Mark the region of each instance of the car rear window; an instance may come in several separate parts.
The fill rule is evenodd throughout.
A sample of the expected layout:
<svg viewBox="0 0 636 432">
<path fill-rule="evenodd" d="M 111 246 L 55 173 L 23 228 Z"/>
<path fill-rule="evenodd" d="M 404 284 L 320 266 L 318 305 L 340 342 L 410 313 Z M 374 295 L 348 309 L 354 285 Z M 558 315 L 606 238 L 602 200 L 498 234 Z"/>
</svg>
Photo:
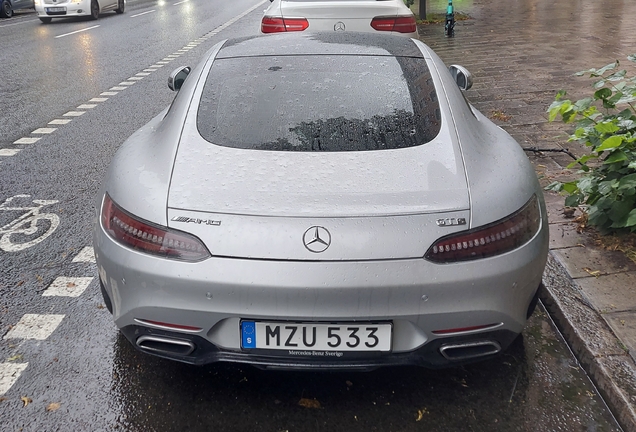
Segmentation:
<svg viewBox="0 0 636 432">
<path fill-rule="evenodd" d="M 316 55 L 308 56 L 255 57 L 216 59 L 206 80 L 198 109 L 197 126 L 202 137 L 213 144 L 234 148 L 283 151 L 358 151 L 405 148 L 427 143 L 438 135 L 441 125 L 440 109 L 431 75 L 424 59 L 405 57 Z"/>
</svg>

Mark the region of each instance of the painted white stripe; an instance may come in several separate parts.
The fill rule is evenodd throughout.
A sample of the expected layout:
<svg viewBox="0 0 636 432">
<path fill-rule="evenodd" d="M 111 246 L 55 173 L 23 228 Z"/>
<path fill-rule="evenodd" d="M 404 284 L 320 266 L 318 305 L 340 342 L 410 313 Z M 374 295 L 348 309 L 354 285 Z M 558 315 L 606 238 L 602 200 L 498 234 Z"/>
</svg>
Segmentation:
<svg viewBox="0 0 636 432">
<path fill-rule="evenodd" d="M 150 73 L 144 72 L 140 72 L 135 75 L 137 76 L 146 76 L 150 75 Z"/>
<path fill-rule="evenodd" d="M 59 325 L 62 321 L 65 315 L 57 315 L 53 314 L 49 315 L 29 314 L 25 314 L 20 320 L 4 337 L 4 339 L 27 339 L 44 340 L 48 338 L 51 334 Z"/>
<path fill-rule="evenodd" d="M 60 35 L 56 36 L 55 37 L 55 38 L 59 38 L 83 32 L 99 27 L 99 25 L 95 25 L 87 28 L 75 31 Z"/>
<path fill-rule="evenodd" d="M 20 149 L 0 149 L 0 156 L 15 156 L 19 151 L 20 153 Z"/>
<path fill-rule="evenodd" d="M 63 116 L 72 117 L 78 117 L 84 114 L 86 112 L 82 111 L 70 111 L 64 114 L 63 115 Z"/>
<path fill-rule="evenodd" d="M 118 91 L 125 90 L 128 88 L 124 86 L 116 86 L 111 88 L 108 90 L 113 91 Z"/>
<path fill-rule="evenodd" d="M 154 64 L 149 67 L 151 68 L 160 68 L 164 66 L 161 64 Z"/>
<path fill-rule="evenodd" d="M 157 10 L 152 10 L 144 12 L 134 15 L 129 16 L 132 18 L 141 16 L 147 14 L 155 12 Z"/>
<path fill-rule="evenodd" d="M 15 383 L 28 365 L 28 363 L 0 363 L 0 396 L 3 396 Z"/>
<path fill-rule="evenodd" d="M 57 128 L 38 128 L 31 133 L 34 134 L 50 134 L 57 130 Z"/>
<path fill-rule="evenodd" d="M 104 96 L 113 96 L 118 94 L 118 92 L 112 91 L 106 91 L 108 92 L 103 92 L 99 95 Z"/>
<path fill-rule="evenodd" d="M 147 72 L 153 72 L 157 70 L 158 69 L 145 69 L 142 71 Z"/>
<path fill-rule="evenodd" d="M 92 246 L 86 246 L 88 247 L 84 247 L 73 259 L 72 262 L 84 262 L 95 263 L 95 261 L 94 250 Z"/>
<path fill-rule="evenodd" d="M 104 102 L 108 100 L 108 98 L 93 98 L 88 101 L 90 102 Z"/>
<path fill-rule="evenodd" d="M 129 86 L 135 84 L 135 82 L 131 81 L 124 81 L 118 84 L 121 86 Z"/>
<path fill-rule="evenodd" d="M 175 6 L 188 2 L 187 1 L 189 0 L 182 0 L 182 1 L 172 4 Z"/>
<path fill-rule="evenodd" d="M 14 141 L 14 144 L 32 144 L 41 139 L 39 138 L 24 137 Z"/>
<path fill-rule="evenodd" d="M 158 61 L 157 64 L 161 64 L 164 65 L 169 63 L 173 60 L 171 58 L 170 60 L 166 60 Z"/>
<path fill-rule="evenodd" d="M 166 57 L 168 58 L 175 58 L 180 57 L 181 54 L 171 54 Z"/>
<path fill-rule="evenodd" d="M 94 104 L 83 104 L 79 106 L 78 105 L 77 109 L 92 109 L 96 107 L 98 105 Z"/>
<path fill-rule="evenodd" d="M 86 290 L 93 278 L 94 277 L 57 277 L 43 293 L 42 296 L 46 297 L 51 296 L 78 297 Z"/>
<path fill-rule="evenodd" d="M 60 125 L 64 125 L 69 123 L 73 120 L 69 119 L 56 119 L 51 121 L 47 124 Z"/>
<path fill-rule="evenodd" d="M 39 20 L 28 20 L 24 21 L 21 21 L 14 23 L 2 25 L 0 25 L 0 28 L 9 27 L 31 22 L 36 22 Z"/>
<path fill-rule="evenodd" d="M 128 78 L 128 80 L 133 81 L 133 80 L 136 81 L 142 80 L 145 77 L 132 77 Z"/>
</svg>

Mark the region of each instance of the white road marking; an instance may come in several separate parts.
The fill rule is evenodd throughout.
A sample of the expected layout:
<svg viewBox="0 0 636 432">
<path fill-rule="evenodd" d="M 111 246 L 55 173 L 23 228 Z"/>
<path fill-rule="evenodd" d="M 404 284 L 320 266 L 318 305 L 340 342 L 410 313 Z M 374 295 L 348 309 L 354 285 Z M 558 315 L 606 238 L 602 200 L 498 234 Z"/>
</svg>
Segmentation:
<svg viewBox="0 0 636 432">
<path fill-rule="evenodd" d="M 78 117 L 84 114 L 86 112 L 82 111 L 70 111 L 64 114 L 63 115 L 63 116 L 72 117 Z"/>
<path fill-rule="evenodd" d="M 0 25 L 0 28 L 9 27 L 31 22 L 35 22 L 39 20 L 25 20 L 27 21 L 22 21 L 14 23 L 2 25 Z"/>
<path fill-rule="evenodd" d="M 108 100 L 108 98 L 93 98 L 88 101 L 90 102 L 104 102 Z"/>
<path fill-rule="evenodd" d="M 96 107 L 98 105 L 94 104 L 83 104 L 79 106 L 78 105 L 77 109 L 92 109 Z"/>
<path fill-rule="evenodd" d="M 129 86 L 135 84 L 135 82 L 129 81 L 124 81 L 118 84 L 121 86 Z"/>
<path fill-rule="evenodd" d="M 31 133 L 34 134 L 50 134 L 54 132 L 58 128 L 38 128 Z"/>
<path fill-rule="evenodd" d="M 129 16 L 132 18 L 140 16 L 151 13 L 155 12 L 157 10 L 152 10 L 144 12 L 134 15 Z"/>
<path fill-rule="evenodd" d="M 137 76 L 146 76 L 150 75 L 150 73 L 144 72 L 140 72 L 135 75 Z"/>
<path fill-rule="evenodd" d="M 75 31 L 60 35 L 56 36 L 55 37 L 55 38 L 59 38 L 75 34 L 93 29 L 99 27 L 99 25 L 95 25 L 95 26 L 90 27 L 80 30 Z"/>
<path fill-rule="evenodd" d="M 126 90 L 127 88 L 128 87 L 120 86 L 116 86 L 111 88 L 108 90 L 113 91 L 117 91 Z"/>
<path fill-rule="evenodd" d="M 46 340 L 59 325 L 65 316 L 66 315 L 57 315 L 53 314 L 49 315 L 31 314 L 25 314 L 20 320 L 4 337 L 4 339 L 27 339 Z"/>
<path fill-rule="evenodd" d="M 48 297 L 49 296 L 78 297 L 85 291 L 94 277 L 57 277 L 43 293 L 42 296 Z"/>
<path fill-rule="evenodd" d="M 164 66 L 161 64 L 154 64 L 149 67 L 151 68 L 160 68 Z"/>
<path fill-rule="evenodd" d="M 127 79 L 130 81 L 134 80 L 135 81 L 141 80 L 145 77 L 131 77 Z"/>
<path fill-rule="evenodd" d="M 72 262 L 84 262 L 95 263 L 96 261 L 95 262 L 94 250 L 92 246 L 88 246 L 84 248 L 73 258 Z"/>
<path fill-rule="evenodd" d="M 39 140 L 41 139 L 39 138 L 24 137 L 14 141 L 14 144 L 33 144 Z"/>
<path fill-rule="evenodd" d="M 166 57 L 168 58 L 175 58 L 180 57 L 180 54 L 171 54 Z"/>
<path fill-rule="evenodd" d="M 0 149 L 0 156 L 15 156 L 20 150 L 21 149 Z"/>
<path fill-rule="evenodd" d="M 100 96 L 113 96 L 118 94 L 118 92 L 114 91 L 108 91 L 100 93 Z"/>
<path fill-rule="evenodd" d="M 71 122 L 71 119 L 57 119 L 50 121 L 48 124 L 58 125 L 62 125 L 67 124 Z"/>
<path fill-rule="evenodd" d="M 158 69 L 145 69 L 142 71 L 147 72 L 153 72 L 157 70 Z"/>
<path fill-rule="evenodd" d="M 167 60 L 158 61 L 157 64 L 161 64 L 164 65 L 169 63 L 173 60 L 171 59 Z"/>
<path fill-rule="evenodd" d="M 189 0 L 183 0 L 179 2 L 173 4 L 174 6 L 182 4 L 187 2 Z"/>
<path fill-rule="evenodd" d="M 3 396 L 15 383 L 28 365 L 28 363 L 0 363 L 0 396 Z"/>
</svg>

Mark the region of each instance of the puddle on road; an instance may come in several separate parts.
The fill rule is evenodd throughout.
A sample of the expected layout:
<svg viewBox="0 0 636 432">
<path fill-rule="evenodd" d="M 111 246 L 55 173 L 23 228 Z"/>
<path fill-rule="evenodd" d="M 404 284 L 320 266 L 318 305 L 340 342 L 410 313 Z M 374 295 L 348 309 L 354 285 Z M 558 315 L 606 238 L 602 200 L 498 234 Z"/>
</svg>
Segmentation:
<svg viewBox="0 0 636 432">
<path fill-rule="evenodd" d="M 433 371 L 414 367 L 383 368 L 372 372 L 348 373 L 275 372 L 225 364 L 197 367 L 156 359 L 135 351 L 123 337 L 119 337 L 116 346 L 111 409 L 119 412 L 119 430 L 150 431 L 184 430 L 281 431 L 517 431 L 620 431 L 596 392 L 543 312 L 538 309 L 521 337 L 498 359 L 459 368 Z"/>
</svg>

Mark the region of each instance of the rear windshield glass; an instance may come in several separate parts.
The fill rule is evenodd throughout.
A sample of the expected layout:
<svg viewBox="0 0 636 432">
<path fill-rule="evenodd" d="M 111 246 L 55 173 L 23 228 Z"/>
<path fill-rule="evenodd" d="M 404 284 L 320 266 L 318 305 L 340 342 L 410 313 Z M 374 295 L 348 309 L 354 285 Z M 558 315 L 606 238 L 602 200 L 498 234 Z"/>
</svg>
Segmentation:
<svg viewBox="0 0 636 432">
<path fill-rule="evenodd" d="M 441 125 L 440 108 L 430 73 L 424 59 L 403 57 L 337 56 L 309 56 L 258 57 L 218 59 L 214 62 L 205 84 L 198 111 L 197 123 L 199 132 L 206 140 L 217 145 L 245 149 L 288 151 L 357 151 L 406 148 L 430 142 L 439 132 Z"/>
</svg>

